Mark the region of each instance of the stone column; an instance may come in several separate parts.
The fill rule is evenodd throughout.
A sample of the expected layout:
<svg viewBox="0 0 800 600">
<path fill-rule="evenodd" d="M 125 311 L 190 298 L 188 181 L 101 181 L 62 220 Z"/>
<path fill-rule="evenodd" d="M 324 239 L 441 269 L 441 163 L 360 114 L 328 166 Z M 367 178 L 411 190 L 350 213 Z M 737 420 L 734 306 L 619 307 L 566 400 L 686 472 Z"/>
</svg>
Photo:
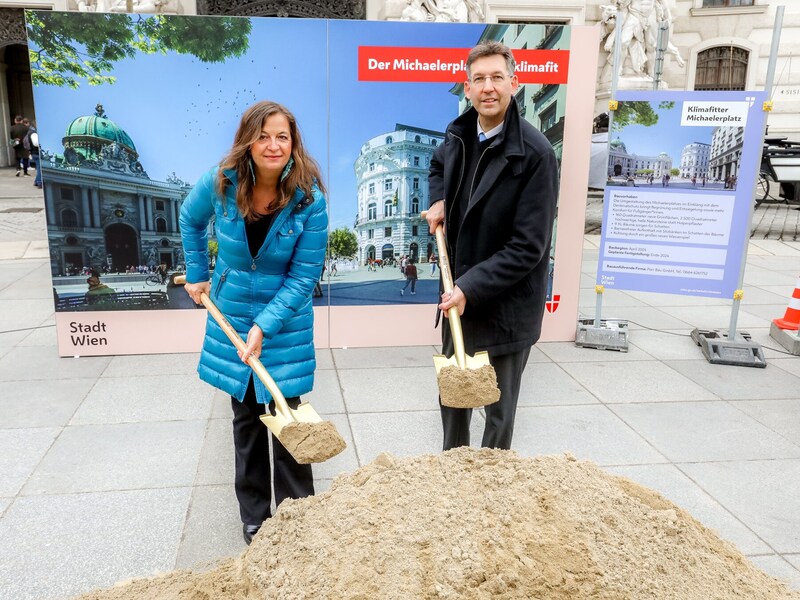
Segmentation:
<svg viewBox="0 0 800 600">
<path fill-rule="evenodd" d="M 172 198 L 172 203 L 173 211 L 172 209 L 173 217 L 173 229 L 172 229 L 175 234 L 179 233 L 179 202 L 177 198 Z"/>
<path fill-rule="evenodd" d="M 100 207 L 100 197 L 98 189 L 90 189 L 90 203 L 92 207 L 94 222 L 94 226 L 98 228 L 102 228 L 101 216 Z"/>
<path fill-rule="evenodd" d="M 56 211 L 54 199 L 55 191 L 52 182 L 44 181 L 44 192 L 46 208 L 46 214 L 48 226 L 54 226 L 57 224 Z"/>
<path fill-rule="evenodd" d="M 80 190 L 81 194 L 82 210 L 82 217 L 81 221 L 84 228 L 92 227 L 92 215 L 90 210 L 89 195 L 89 191 L 86 186 L 81 186 Z"/>
<path fill-rule="evenodd" d="M 139 211 L 139 220 L 141 228 L 141 231 L 146 231 L 147 227 L 146 214 L 144 202 L 144 196 L 141 194 L 137 194 L 137 200 Z"/>
<path fill-rule="evenodd" d="M 0 167 L 10 166 L 14 164 L 14 152 L 12 147 L 6 143 L 10 138 L 10 129 L 11 125 L 10 120 L 6 117 L 11 114 L 8 96 L 8 91 L 6 77 L 7 65 L 4 63 L 0 63 L 0 110 L 3 118 L 0 118 L 0 141 L 4 141 L 0 148 Z"/>
</svg>

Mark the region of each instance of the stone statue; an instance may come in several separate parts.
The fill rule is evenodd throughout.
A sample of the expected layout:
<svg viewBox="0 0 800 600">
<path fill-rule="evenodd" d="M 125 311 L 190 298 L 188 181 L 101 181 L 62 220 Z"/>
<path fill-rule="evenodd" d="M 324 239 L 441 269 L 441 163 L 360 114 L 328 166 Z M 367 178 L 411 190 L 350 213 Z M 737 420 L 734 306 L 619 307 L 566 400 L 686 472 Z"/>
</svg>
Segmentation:
<svg viewBox="0 0 800 600">
<path fill-rule="evenodd" d="M 609 53 L 601 77 L 604 81 L 610 80 L 614 61 L 614 50 L 617 36 L 620 36 L 620 63 L 617 67 L 620 78 L 620 87 L 624 88 L 637 87 L 629 84 L 636 82 L 652 84 L 658 38 L 659 22 L 667 22 L 669 26 L 668 34 L 672 34 L 672 17 L 666 0 L 614 0 L 613 4 L 601 5 L 601 26 L 603 30 L 603 49 Z M 685 63 L 674 44 L 668 41 L 665 53 L 674 57 L 679 66 L 684 67 Z M 622 23 L 617 23 L 617 11 L 622 15 Z"/>
<path fill-rule="evenodd" d="M 485 22 L 485 17 L 482 9 L 476 0 L 407 0 L 408 5 L 401 13 L 401 20 L 408 21 L 464 22 Z"/>
</svg>

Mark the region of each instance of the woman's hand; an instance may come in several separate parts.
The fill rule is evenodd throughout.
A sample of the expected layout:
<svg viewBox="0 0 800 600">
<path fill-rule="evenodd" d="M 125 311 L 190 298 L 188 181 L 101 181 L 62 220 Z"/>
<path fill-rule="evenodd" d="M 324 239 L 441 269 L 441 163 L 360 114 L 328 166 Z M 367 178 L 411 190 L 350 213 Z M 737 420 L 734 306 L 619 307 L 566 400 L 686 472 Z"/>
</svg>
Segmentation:
<svg viewBox="0 0 800 600">
<path fill-rule="evenodd" d="M 204 282 L 192 283 L 187 282 L 184 286 L 185 290 L 196 304 L 202 304 L 200 297 L 201 293 L 205 293 L 210 296 L 210 284 L 209 280 Z"/>
<path fill-rule="evenodd" d="M 243 351 L 237 351 L 238 354 L 241 360 L 246 364 L 251 356 L 259 358 L 262 350 L 263 332 L 258 325 L 253 325 L 247 334 L 246 347 Z"/>
</svg>

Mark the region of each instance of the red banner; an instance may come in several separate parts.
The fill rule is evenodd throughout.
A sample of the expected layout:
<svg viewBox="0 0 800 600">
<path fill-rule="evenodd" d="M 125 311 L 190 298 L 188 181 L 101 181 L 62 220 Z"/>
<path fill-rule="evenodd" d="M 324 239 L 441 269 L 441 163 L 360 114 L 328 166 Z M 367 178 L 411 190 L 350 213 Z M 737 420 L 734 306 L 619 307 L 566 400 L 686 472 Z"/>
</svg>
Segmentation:
<svg viewBox="0 0 800 600">
<path fill-rule="evenodd" d="M 358 46 L 358 77 L 360 81 L 432 82 L 445 83 L 463 83 L 466 79 L 466 61 L 470 48 L 432 48 L 369 46 Z M 553 84 L 563 84 L 567 82 L 569 57 L 569 50 L 523 50 L 517 49 L 512 51 L 516 62 L 516 74 L 520 83 Z"/>
</svg>

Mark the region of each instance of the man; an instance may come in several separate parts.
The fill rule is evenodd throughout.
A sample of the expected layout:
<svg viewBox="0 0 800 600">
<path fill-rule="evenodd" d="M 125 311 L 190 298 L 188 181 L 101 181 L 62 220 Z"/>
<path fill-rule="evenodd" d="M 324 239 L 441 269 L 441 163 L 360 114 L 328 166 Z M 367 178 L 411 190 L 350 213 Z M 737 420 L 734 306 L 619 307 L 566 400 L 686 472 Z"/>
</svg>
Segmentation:
<svg viewBox="0 0 800 600">
<path fill-rule="evenodd" d="M 23 118 L 20 114 L 15 117 L 15 122 L 10 129 L 10 133 L 13 143 L 13 147 L 17 164 L 16 176 L 19 177 L 24 170 L 24 176 L 29 176 L 28 170 L 29 166 L 29 153 L 23 145 L 23 141 L 28 132 L 28 126 L 23 123 Z"/>
<path fill-rule="evenodd" d="M 488 40 L 471 49 L 467 61 L 467 79 L 463 90 L 473 106 L 447 126 L 445 141 L 431 159 L 429 184 L 432 199 L 439 199 L 430 206 L 427 218 L 431 233 L 444 221 L 447 247 L 455 285 L 451 294 L 442 294 L 439 309 L 445 313 L 455 305 L 461 313 L 466 352 L 471 355 L 486 349 L 497 374 L 500 401 L 486 407 L 486 426 L 481 446 L 510 449 L 521 378 L 532 346 L 539 338 L 546 294 L 550 244 L 558 191 L 558 164 L 549 141 L 521 117 L 513 97 L 518 87 L 513 56 L 504 44 Z M 444 450 L 468 444 L 471 409 L 454 409 L 440 405 L 444 432 Z M 454 353 L 449 327 L 443 327 L 443 353 L 449 356 Z"/>
</svg>

